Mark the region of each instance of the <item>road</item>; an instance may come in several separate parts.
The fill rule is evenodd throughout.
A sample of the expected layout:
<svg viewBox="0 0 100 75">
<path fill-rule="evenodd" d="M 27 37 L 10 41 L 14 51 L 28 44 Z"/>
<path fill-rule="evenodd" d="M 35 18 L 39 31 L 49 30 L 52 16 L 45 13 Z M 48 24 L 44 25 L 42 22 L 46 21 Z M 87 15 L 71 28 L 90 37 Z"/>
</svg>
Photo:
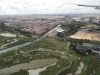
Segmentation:
<svg viewBox="0 0 100 75">
<path fill-rule="evenodd" d="M 40 37 L 31 42 L 26 42 L 26 43 L 15 46 L 8 48 L 0 50 L 0 54 L 3 53 L 17 49 L 21 47 L 29 45 L 37 42 L 43 39 L 44 38 L 50 33 L 58 27 L 61 25 L 58 25 L 52 29 Z"/>
</svg>

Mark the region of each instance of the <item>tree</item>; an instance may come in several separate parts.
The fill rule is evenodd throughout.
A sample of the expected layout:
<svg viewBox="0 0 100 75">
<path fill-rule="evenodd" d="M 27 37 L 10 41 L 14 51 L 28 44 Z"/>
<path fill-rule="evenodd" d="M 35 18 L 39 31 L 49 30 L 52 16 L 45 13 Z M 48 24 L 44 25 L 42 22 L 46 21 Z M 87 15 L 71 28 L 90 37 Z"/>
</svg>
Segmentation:
<svg viewBox="0 0 100 75">
<path fill-rule="evenodd" d="M 0 22 L 0 26 L 3 31 L 5 30 L 5 26 L 4 22 Z"/>
</svg>

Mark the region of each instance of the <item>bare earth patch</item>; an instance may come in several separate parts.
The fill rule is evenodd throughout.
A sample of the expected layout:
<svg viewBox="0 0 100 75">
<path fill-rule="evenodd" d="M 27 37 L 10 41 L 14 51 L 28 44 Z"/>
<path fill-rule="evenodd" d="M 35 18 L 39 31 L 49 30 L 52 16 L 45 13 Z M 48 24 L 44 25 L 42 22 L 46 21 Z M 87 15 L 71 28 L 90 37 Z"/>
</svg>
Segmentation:
<svg viewBox="0 0 100 75">
<path fill-rule="evenodd" d="M 100 41 L 100 32 L 93 32 L 83 31 L 79 31 L 77 32 L 73 35 L 70 36 L 70 38 L 81 39 L 96 40 Z"/>
<path fill-rule="evenodd" d="M 0 33 L 1 36 L 12 37 L 16 37 L 16 35 L 15 34 L 7 33 L 2 33 L 1 35 Z"/>
<path fill-rule="evenodd" d="M 2 49 L 6 47 L 8 45 L 14 43 L 18 41 L 17 39 L 13 39 L 15 40 L 13 41 L 12 42 L 1 45 L 0 49 Z"/>
<path fill-rule="evenodd" d="M 78 66 L 78 68 L 76 72 L 75 71 L 75 75 L 81 74 L 82 68 L 84 67 L 84 63 L 82 62 L 80 62 L 80 66 Z"/>
<path fill-rule="evenodd" d="M 33 70 L 28 70 L 29 74 L 30 75 L 39 75 L 40 72 L 46 70 L 47 67 L 52 66 L 57 64 L 55 63 L 50 65 L 49 65 L 45 67 Z"/>
<path fill-rule="evenodd" d="M 72 75 L 72 73 L 68 73 L 70 74 L 66 74 L 68 75 Z"/>
</svg>

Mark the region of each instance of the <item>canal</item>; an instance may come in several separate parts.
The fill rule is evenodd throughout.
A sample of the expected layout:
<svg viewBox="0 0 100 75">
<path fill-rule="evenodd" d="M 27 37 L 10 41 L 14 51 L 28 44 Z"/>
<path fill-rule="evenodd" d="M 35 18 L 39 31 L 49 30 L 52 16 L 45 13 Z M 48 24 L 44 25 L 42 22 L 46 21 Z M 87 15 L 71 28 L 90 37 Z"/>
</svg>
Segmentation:
<svg viewBox="0 0 100 75">
<path fill-rule="evenodd" d="M 18 48 L 32 44 L 37 42 L 43 39 L 44 38 L 51 32 L 55 29 L 61 25 L 58 25 L 49 31 L 45 33 L 45 34 L 31 42 L 27 42 L 23 44 L 15 46 L 8 48 L 0 50 L 0 53 L 5 53 L 5 52 L 13 50 Z"/>
<path fill-rule="evenodd" d="M 39 59 L 31 61 L 28 63 L 24 63 L 16 65 L 2 69 L 0 69 L 0 75 L 6 75 L 17 72 L 21 70 L 30 70 L 34 69 L 32 70 L 39 68 L 44 67 L 57 62 L 59 60 L 55 58 L 51 58 L 53 59 L 40 59 L 42 60 Z"/>
</svg>

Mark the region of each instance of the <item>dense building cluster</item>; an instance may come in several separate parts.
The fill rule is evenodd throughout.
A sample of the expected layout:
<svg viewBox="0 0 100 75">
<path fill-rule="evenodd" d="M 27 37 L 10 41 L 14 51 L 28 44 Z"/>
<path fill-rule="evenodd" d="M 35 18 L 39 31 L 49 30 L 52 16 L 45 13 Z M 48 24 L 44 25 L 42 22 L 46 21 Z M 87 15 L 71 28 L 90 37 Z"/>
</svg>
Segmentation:
<svg viewBox="0 0 100 75">
<path fill-rule="evenodd" d="M 79 22 L 92 23 L 96 23 L 100 24 L 100 15 L 11 15 L 13 16 L 9 15 L 5 15 L 7 16 L 0 16 L 0 21 L 5 22 L 6 26 L 18 29 L 22 31 L 33 33 L 38 34 L 42 34 L 51 29 L 57 25 L 61 23 L 68 22 L 66 23 Z"/>
<path fill-rule="evenodd" d="M 14 16 L 12 17 L 6 17 L 0 18 L 1 21 L 5 21 L 7 23 L 5 23 L 7 27 L 9 27 L 21 30 L 22 31 L 33 33 L 38 34 L 42 34 L 51 29 L 57 25 L 61 23 L 66 22 L 66 20 L 64 20 L 64 16 L 22 16 L 24 17 L 20 16 L 16 16 L 18 17 Z"/>
</svg>

